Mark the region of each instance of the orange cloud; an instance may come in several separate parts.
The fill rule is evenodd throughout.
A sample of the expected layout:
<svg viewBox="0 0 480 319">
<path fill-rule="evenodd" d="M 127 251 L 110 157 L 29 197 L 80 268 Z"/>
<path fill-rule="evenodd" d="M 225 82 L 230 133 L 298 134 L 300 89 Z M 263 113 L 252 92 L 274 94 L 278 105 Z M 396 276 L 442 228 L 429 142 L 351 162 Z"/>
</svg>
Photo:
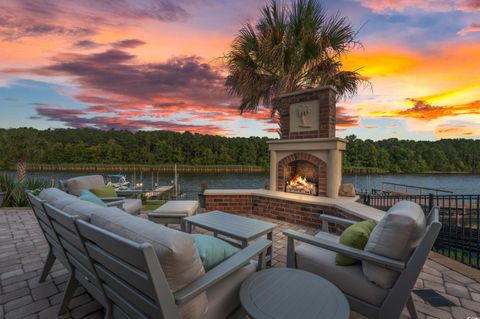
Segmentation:
<svg viewBox="0 0 480 319">
<path fill-rule="evenodd" d="M 377 112 L 373 114 L 382 117 L 395 117 L 412 118 L 424 120 L 432 120 L 443 117 L 450 116 L 458 116 L 468 114 L 480 114 L 480 100 L 474 101 L 466 104 L 449 106 L 434 106 L 423 100 L 413 99 L 407 99 L 415 105 L 413 107 L 403 110 L 397 110 L 385 112 Z"/>
<path fill-rule="evenodd" d="M 475 129 L 467 126 L 462 125 L 460 126 L 442 126 L 438 127 L 435 131 L 435 135 L 437 139 L 448 138 L 455 138 L 468 137 L 474 135 L 476 135 L 480 132 L 475 132 Z"/>
</svg>

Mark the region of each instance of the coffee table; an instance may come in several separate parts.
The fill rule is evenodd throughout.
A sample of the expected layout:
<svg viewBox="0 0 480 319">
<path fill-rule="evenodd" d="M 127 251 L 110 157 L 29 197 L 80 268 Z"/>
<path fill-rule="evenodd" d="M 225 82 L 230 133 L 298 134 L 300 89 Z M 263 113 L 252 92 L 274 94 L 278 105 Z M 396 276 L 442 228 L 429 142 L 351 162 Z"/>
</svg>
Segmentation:
<svg viewBox="0 0 480 319">
<path fill-rule="evenodd" d="M 227 241 L 233 245 L 238 247 L 245 248 L 252 241 L 264 235 L 267 235 L 267 239 L 272 240 L 273 236 L 273 229 L 278 225 L 267 222 L 233 214 L 217 211 L 213 211 L 184 218 L 184 222 L 188 233 L 192 233 L 192 226 L 198 227 L 213 232 L 215 237 L 220 235 L 239 241 L 240 243 L 223 238 L 222 239 Z M 267 266 L 271 266 L 272 256 L 272 249 L 271 247 L 267 249 L 265 261 Z"/>
<path fill-rule="evenodd" d="M 248 277 L 242 284 L 240 291 L 240 300 L 243 307 L 249 316 L 254 319 L 273 319 L 277 318 L 302 319 L 318 318 L 327 319 L 349 319 L 349 305 L 347 300 L 340 290 L 327 280 L 317 275 L 302 270 L 286 268 L 271 268 L 266 270 L 255 273 Z"/>
</svg>

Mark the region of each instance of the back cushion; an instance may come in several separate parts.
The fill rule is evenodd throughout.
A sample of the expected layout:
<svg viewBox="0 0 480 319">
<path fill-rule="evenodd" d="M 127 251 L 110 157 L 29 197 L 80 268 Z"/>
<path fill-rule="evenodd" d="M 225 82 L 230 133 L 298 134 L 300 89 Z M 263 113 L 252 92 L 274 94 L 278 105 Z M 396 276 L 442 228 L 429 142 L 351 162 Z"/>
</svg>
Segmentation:
<svg viewBox="0 0 480 319">
<path fill-rule="evenodd" d="M 105 185 L 104 178 L 100 175 L 91 175 L 87 176 L 81 176 L 73 178 L 67 180 L 68 190 L 69 193 L 76 196 L 80 196 L 80 192 L 85 189 L 88 190 L 96 188 L 104 187 Z"/>
<path fill-rule="evenodd" d="M 389 210 L 373 230 L 367 243 L 364 250 L 379 255 L 403 261 L 406 261 L 417 246 L 425 233 L 426 227 L 426 221 L 424 213 L 422 209 L 418 204 L 408 201 L 402 201 L 392 206 Z M 399 273 L 395 271 L 386 269 L 369 262 L 363 261 L 362 264 L 363 272 L 367 279 L 386 289 L 391 288 L 398 277 Z"/>
<path fill-rule="evenodd" d="M 92 224 L 139 243 L 149 242 L 154 248 L 166 277 L 171 290 L 174 292 L 184 287 L 205 273 L 199 254 L 196 248 L 194 239 L 191 235 L 153 223 L 143 218 L 133 216 L 120 210 L 114 213 L 108 209 L 98 209 L 91 217 L 90 221 Z M 207 300 L 206 293 L 203 293 L 181 307 L 183 318 L 191 319 L 200 317 L 207 311 Z"/>
<path fill-rule="evenodd" d="M 50 189 L 45 189 L 39 194 L 39 198 L 46 201 L 46 202 L 68 214 L 72 215 L 76 215 L 80 218 L 84 220 L 89 221 L 92 214 L 97 210 L 104 207 L 85 201 L 81 200 L 77 197 L 66 193 L 58 189 L 54 188 L 48 188 Z"/>
</svg>

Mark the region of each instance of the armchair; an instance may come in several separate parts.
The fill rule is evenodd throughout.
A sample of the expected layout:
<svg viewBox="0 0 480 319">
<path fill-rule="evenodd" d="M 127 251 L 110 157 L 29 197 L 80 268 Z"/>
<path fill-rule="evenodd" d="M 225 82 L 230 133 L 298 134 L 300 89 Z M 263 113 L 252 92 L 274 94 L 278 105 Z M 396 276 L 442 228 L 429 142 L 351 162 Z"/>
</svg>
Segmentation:
<svg viewBox="0 0 480 319">
<path fill-rule="evenodd" d="M 375 318 L 382 319 L 399 317 L 405 305 L 413 319 L 418 318 L 411 295 L 411 292 L 432 247 L 437 237 L 441 227 L 439 220 L 439 208 L 435 206 L 427 216 L 425 233 L 416 247 L 406 260 L 399 260 L 343 245 L 338 242 L 338 236 L 322 232 L 314 236 L 290 230 L 283 232 L 287 237 L 287 267 L 303 269 L 317 274 L 332 282 L 344 293 L 350 304 L 351 309 L 369 318 Z M 391 288 L 386 289 L 368 280 L 364 275 L 361 264 L 349 266 L 339 266 L 335 264 L 335 253 L 340 253 L 362 261 L 371 263 L 384 269 L 392 270 L 398 273 L 398 277 Z M 322 214 L 321 219 L 326 222 L 336 223 L 347 227 L 355 222 Z M 299 241 L 305 244 L 295 247 L 294 241 Z"/>
</svg>

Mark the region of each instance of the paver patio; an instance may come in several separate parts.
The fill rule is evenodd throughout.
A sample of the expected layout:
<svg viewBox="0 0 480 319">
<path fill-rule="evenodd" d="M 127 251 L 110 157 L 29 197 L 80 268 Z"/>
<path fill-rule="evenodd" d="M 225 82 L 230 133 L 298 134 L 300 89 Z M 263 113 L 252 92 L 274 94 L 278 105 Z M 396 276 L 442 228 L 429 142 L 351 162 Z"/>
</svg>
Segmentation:
<svg viewBox="0 0 480 319">
<path fill-rule="evenodd" d="M 38 280 L 48 249 L 47 244 L 32 212 L 28 209 L 0 209 L 0 319 L 21 318 L 55 318 L 57 310 L 67 278 L 67 272 L 60 263 L 55 264 L 53 270 L 45 282 L 39 285 Z M 416 285 L 417 288 L 429 288 L 433 289 L 453 302 L 457 306 L 435 308 L 414 295 L 414 300 L 420 318 L 435 318 L 446 319 L 451 318 L 472 319 L 480 316 L 480 271 L 463 265 L 445 257 L 432 253 L 424 268 Z M 313 234 L 319 230 L 313 229 L 280 221 L 251 216 L 276 223 L 278 227 L 274 231 L 273 242 L 273 267 L 284 267 L 286 260 L 286 238 L 281 234 L 286 228 Z M 81 287 L 70 304 L 70 312 L 60 318 L 103 318 L 102 307 L 88 295 Z M 352 314 L 351 318 L 362 318 L 356 314 Z M 405 313 L 404 317 L 409 318 Z"/>
</svg>

